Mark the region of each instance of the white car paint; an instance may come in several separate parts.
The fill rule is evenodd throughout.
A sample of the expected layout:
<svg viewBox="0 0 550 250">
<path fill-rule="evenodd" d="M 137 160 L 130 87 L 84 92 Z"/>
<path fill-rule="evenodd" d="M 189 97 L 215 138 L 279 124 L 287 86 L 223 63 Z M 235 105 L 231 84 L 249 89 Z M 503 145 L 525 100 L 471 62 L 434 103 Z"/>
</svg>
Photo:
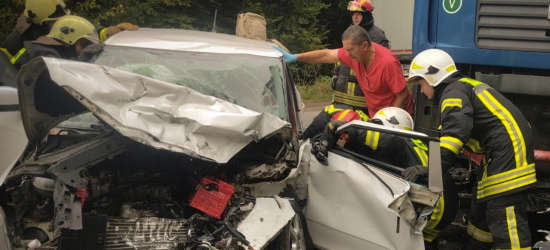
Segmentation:
<svg viewBox="0 0 550 250">
<path fill-rule="evenodd" d="M 276 236 L 277 236 L 281 229 L 285 227 L 292 218 L 294 217 L 295 213 L 289 201 L 285 199 L 277 198 L 257 198 L 255 206 L 248 216 L 247 216 L 236 229 L 244 235 L 254 249 L 260 249 L 272 240 Z"/>
<path fill-rule="evenodd" d="M 0 182 L 2 184 L 12 166 L 14 165 L 20 156 L 28 142 L 22 121 L 19 109 L 15 110 L 10 108 L 18 105 L 18 99 L 17 90 L 14 88 L 0 85 L 0 140 L 4 142 L 0 144 Z M 1 109 L 1 107 L 7 107 L 7 110 Z"/>
<path fill-rule="evenodd" d="M 29 63 L 36 68 L 47 67 L 52 80 L 67 91 L 104 121 L 127 137 L 155 148 L 170 150 L 221 163 L 225 163 L 234 155 L 250 142 L 257 141 L 282 129 L 292 129 L 290 124 L 271 114 L 256 112 L 217 98 L 202 94 L 190 88 L 176 85 L 109 67 L 53 58 L 38 58 Z M 32 106 L 34 100 L 27 100 L 26 107 Z M 90 84 L 90 79 L 94 79 L 94 84 Z"/>
</svg>

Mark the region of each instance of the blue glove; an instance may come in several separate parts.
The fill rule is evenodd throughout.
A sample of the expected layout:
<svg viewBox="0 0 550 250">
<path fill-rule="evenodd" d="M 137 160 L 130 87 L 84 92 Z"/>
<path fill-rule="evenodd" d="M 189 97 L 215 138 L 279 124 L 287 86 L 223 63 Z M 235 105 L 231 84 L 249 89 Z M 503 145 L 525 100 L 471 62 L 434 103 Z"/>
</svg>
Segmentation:
<svg viewBox="0 0 550 250">
<path fill-rule="evenodd" d="M 274 46 L 272 47 L 283 53 L 284 58 L 286 63 L 292 63 L 296 61 L 297 60 L 297 56 L 295 54 L 291 54 L 287 52 L 281 48 L 277 46 Z"/>
</svg>

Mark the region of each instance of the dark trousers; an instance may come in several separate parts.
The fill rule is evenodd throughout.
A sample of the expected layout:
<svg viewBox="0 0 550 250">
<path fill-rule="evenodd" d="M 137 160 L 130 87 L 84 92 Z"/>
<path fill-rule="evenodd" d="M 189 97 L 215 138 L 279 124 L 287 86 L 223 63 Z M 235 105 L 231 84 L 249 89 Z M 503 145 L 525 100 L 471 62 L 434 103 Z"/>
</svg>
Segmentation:
<svg viewBox="0 0 550 250">
<path fill-rule="evenodd" d="M 470 222 L 467 229 L 468 234 L 464 249 L 484 250 L 493 248 L 498 249 L 531 249 L 531 238 L 526 211 L 527 207 L 527 193 L 525 191 L 493 199 L 483 202 L 477 202 L 475 198 L 476 194 L 472 194 L 472 205 L 470 213 Z"/>
</svg>

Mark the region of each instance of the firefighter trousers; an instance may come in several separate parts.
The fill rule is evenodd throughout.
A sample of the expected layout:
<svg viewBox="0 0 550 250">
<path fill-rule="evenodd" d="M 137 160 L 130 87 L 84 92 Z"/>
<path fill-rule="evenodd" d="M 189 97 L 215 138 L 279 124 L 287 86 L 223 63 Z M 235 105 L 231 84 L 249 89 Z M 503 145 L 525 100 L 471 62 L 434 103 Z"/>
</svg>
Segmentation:
<svg viewBox="0 0 550 250">
<path fill-rule="evenodd" d="M 525 191 L 497 198 L 482 202 L 476 202 L 475 187 L 472 196 L 472 205 L 470 213 L 470 221 L 467 228 L 467 232 L 466 241 L 463 250 L 467 249 L 482 250 L 494 248 L 495 249 L 519 249 L 524 250 L 531 249 L 531 236 L 527 216 L 527 192 Z"/>
</svg>

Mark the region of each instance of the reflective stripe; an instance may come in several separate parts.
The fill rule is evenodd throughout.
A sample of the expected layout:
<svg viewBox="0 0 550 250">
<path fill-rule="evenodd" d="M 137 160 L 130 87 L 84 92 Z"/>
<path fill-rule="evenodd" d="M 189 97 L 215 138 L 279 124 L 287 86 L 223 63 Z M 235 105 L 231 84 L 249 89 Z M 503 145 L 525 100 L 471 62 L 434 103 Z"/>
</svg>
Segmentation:
<svg viewBox="0 0 550 250">
<path fill-rule="evenodd" d="M 334 107 L 334 105 L 328 105 L 330 106 L 326 106 L 324 110 L 326 112 L 330 114 L 332 114 L 339 111 L 343 110 L 344 109 Z"/>
<path fill-rule="evenodd" d="M 471 149 L 473 153 L 485 153 L 485 150 L 480 146 L 479 141 L 478 141 L 474 139 L 470 138 L 468 142 L 467 142 L 465 146 L 470 148 Z"/>
<path fill-rule="evenodd" d="M 369 146 L 370 147 L 374 150 L 376 150 L 377 149 L 379 137 L 380 133 L 375 131 L 367 130 L 365 145 Z"/>
<path fill-rule="evenodd" d="M 534 164 L 531 164 L 526 167 L 515 169 L 486 178 L 485 176 L 482 179 L 478 184 L 477 197 L 479 199 L 485 198 L 492 195 L 499 194 L 522 187 L 532 184 L 536 183 L 536 177 Z M 486 170 L 484 174 L 486 175 Z"/>
<path fill-rule="evenodd" d="M 456 154 L 458 154 L 463 145 L 463 144 L 460 140 L 453 137 L 448 136 L 444 136 L 440 138 L 440 147 L 445 148 L 450 150 Z"/>
<path fill-rule="evenodd" d="M 12 60 L 13 56 L 9 53 L 7 49 L 3 48 L 0 48 L 1 51 L 7 56 L 10 61 Z"/>
<path fill-rule="evenodd" d="M 421 66 L 416 63 L 416 61 L 413 61 L 413 65 L 412 63 L 411 68 L 414 70 L 419 69 L 423 69 L 425 68 Z"/>
<path fill-rule="evenodd" d="M 462 78 L 458 80 L 464 82 L 465 82 L 473 86 L 474 87 L 476 87 L 485 83 L 469 78 Z"/>
<path fill-rule="evenodd" d="M 357 107 L 367 107 L 364 96 L 356 96 L 337 91 L 334 91 L 333 101 L 350 105 Z"/>
<path fill-rule="evenodd" d="M 369 120 L 369 116 L 365 114 L 362 110 L 355 110 L 356 113 L 360 116 L 362 121 L 367 121 Z"/>
<path fill-rule="evenodd" d="M 447 71 L 445 72 L 450 72 L 454 70 L 456 70 L 456 68 L 454 64 L 452 65 L 451 65 L 445 69 Z"/>
<path fill-rule="evenodd" d="M 350 69 L 350 75 L 352 76 L 356 76 L 355 72 L 351 67 Z"/>
<path fill-rule="evenodd" d="M 108 28 L 103 28 L 100 32 L 99 36 L 100 38 L 100 42 L 103 43 L 108 37 L 107 38 L 107 34 L 106 32 Z"/>
<path fill-rule="evenodd" d="M 420 160 L 422 165 L 425 166 L 429 165 L 428 164 L 428 157 L 425 151 L 417 147 L 414 147 L 415 152 L 416 150 L 417 155 Z"/>
<path fill-rule="evenodd" d="M 515 213 L 514 206 L 510 206 L 512 207 L 506 207 L 506 214 L 508 229 L 508 231 L 510 239 L 511 249 L 518 249 L 520 248 L 520 244 L 519 237 L 517 229 L 517 223 Z"/>
<path fill-rule="evenodd" d="M 420 140 L 416 139 L 411 139 L 411 140 L 416 146 L 425 151 L 428 151 L 428 147 Z"/>
<path fill-rule="evenodd" d="M 424 228 L 423 233 L 423 239 L 426 241 L 431 242 L 435 240 L 438 236 L 441 231 L 439 230 L 434 229 Z"/>
<path fill-rule="evenodd" d="M 527 160 L 525 142 L 524 142 L 522 133 L 518 126 L 516 121 L 506 108 L 501 105 L 487 90 L 485 90 L 477 95 L 484 104 L 491 112 L 500 119 L 502 123 L 505 127 L 509 135 L 513 145 L 516 161 L 516 167 L 524 166 L 527 165 Z"/>
<path fill-rule="evenodd" d="M 341 121 L 351 110 L 344 110 L 336 119 Z"/>
<path fill-rule="evenodd" d="M 455 107 L 462 108 L 462 100 L 458 98 L 448 98 L 450 99 L 445 99 L 442 103 L 442 104 L 441 112 L 442 114 L 446 107 Z"/>
<path fill-rule="evenodd" d="M 432 216 L 431 214 L 430 218 L 427 223 L 426 228 L 431 229 L 435 228 L 438 225 L 442 218 L 442 216 L 444 213 L 444 209 L 445 205 L 444 198 L 443 194 L 442 194 L 440 199 L 439 200 L 436 204 L 433 211 Z"/>
<path fill-rule="evenodd" d="M 20 50 L 18 52 L 15 56 L 13 56 L 4 48 L 0 48 L 0 49 L 8 58 L 12 64 L 16 64 L 14 63 L 26 52 L 26 48 L 23 48 Z"/>
<path fill-rule="evenodd" d="M 491 233 L 489 232 L 484 231 L 476 227 L 472 224 L 469 222 L 467 229 L 467 232 L 470 236 L 479 241 L 487 243 L 492 243 L 493 241 L 493 237 Z"/>
</svg>

